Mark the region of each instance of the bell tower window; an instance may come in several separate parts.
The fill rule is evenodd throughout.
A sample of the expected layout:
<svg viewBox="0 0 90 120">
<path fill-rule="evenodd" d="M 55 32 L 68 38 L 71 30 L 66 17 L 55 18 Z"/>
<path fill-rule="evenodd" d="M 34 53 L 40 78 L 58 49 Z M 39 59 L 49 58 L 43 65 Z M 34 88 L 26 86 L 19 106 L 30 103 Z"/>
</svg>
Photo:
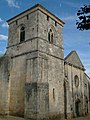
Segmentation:
<svg viewBox="0 0 90 120">
<path fill-rule="evenodd" d="M 51 28 L 48 34 L 48 39 L 49 43 L 53 43 L 53 33 Z"/>
<path fill-rule="evenodd" d="M 20 30 L 20 42 L 23 42 L 25 39 L 25 27 L 23 25 Z"/>
</svg>

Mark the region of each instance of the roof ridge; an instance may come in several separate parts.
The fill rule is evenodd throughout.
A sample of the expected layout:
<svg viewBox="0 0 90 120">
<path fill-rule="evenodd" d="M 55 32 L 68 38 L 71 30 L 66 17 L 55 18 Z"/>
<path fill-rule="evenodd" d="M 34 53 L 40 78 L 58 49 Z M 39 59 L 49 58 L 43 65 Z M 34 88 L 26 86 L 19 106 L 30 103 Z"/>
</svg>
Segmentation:
<svg viewBox="0 0 90 120">
<path fill-rule="evenodd" d="M 72 50 L 64 59 L 66 60 L 73 52 L 77 52 L 74 50 Z"/>
<path fill-rule="evenodd" d="M 76 54 L 82 67 L 83 69 L 84 67 L 84 65 L 83 65 L 79 56 L 75 50 L 72 51 L 66 56 L 64 60 L 65 60 L 65 62 L 71 63 L 67 60 L 74 52 Z M 73 65 L 72 61 L 71 64 Z"/>
</svg>

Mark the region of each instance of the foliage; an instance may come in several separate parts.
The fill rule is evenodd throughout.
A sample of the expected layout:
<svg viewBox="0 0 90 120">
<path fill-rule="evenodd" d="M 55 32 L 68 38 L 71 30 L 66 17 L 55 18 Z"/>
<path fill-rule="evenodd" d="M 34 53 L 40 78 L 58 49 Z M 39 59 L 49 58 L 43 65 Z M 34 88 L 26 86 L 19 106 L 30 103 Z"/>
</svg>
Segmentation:
<svg viewBox="0 0 90 120">
<path fill-rule="evenodd" d="M 81 10 L 78 10 L 77 15 L 79 20 L 76 21 L 77 29 L 82 30 L 82 31 L 85 30 L 89 30 L 90 28 L 90 5 L 84 5 L 84 6 L 79 9 Z"/>
</svg>

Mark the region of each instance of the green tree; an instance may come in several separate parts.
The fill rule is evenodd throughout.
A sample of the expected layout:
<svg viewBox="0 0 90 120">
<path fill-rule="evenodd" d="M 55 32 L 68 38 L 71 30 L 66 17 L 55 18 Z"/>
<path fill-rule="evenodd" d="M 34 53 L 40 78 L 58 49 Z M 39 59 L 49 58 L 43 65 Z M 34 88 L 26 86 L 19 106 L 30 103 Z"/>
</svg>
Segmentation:
<svg viewBox="0 0 90 120">
<path fill-rule="evenodd" d="M 77 28 L 78 29 L 83 31 L 84 30 L 89 30 L 90 28 L 90 5 L 84 5 L 84 6 L 80 8 L 80 11 L 79 9 L 77 13 L 78 19 L 76 22 Z"/>
</svg>

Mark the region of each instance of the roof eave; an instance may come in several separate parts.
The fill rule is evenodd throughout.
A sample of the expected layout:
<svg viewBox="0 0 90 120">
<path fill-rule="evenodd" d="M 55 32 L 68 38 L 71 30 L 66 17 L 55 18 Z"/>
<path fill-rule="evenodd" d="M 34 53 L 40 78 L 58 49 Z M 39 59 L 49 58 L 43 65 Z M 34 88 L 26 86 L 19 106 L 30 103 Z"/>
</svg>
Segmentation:
<svg viewBox="0 0 90 120">
<path fill-rule="evenodd" d="M 32 10 L 33 11 L 35 11 L 39 9 L 40 10 L 45 14 L 47 14 L 53 19 L 54 19 L 63 27 L 65 23 L 60 19 L 49 11 L 45 8 L 39 4 L 36 4 L 36 5 L 26 10 L 15 16 L 8 20 L 7 19 L 8 24 L 9 24 L 15 20 L 19 18 L 18 17 L 25 13 L 26 13 Z"/>
<path fill-rule="evenodd" d="M 73 64 L 68 62 L 65 60 L 64 59 L 64 63 L 66 63 L 68 65 L 78 68 L 84 71 L 86 70 L 83 65 L 83 67 L 82 67 L 74 65 Z"/>
</svg>

